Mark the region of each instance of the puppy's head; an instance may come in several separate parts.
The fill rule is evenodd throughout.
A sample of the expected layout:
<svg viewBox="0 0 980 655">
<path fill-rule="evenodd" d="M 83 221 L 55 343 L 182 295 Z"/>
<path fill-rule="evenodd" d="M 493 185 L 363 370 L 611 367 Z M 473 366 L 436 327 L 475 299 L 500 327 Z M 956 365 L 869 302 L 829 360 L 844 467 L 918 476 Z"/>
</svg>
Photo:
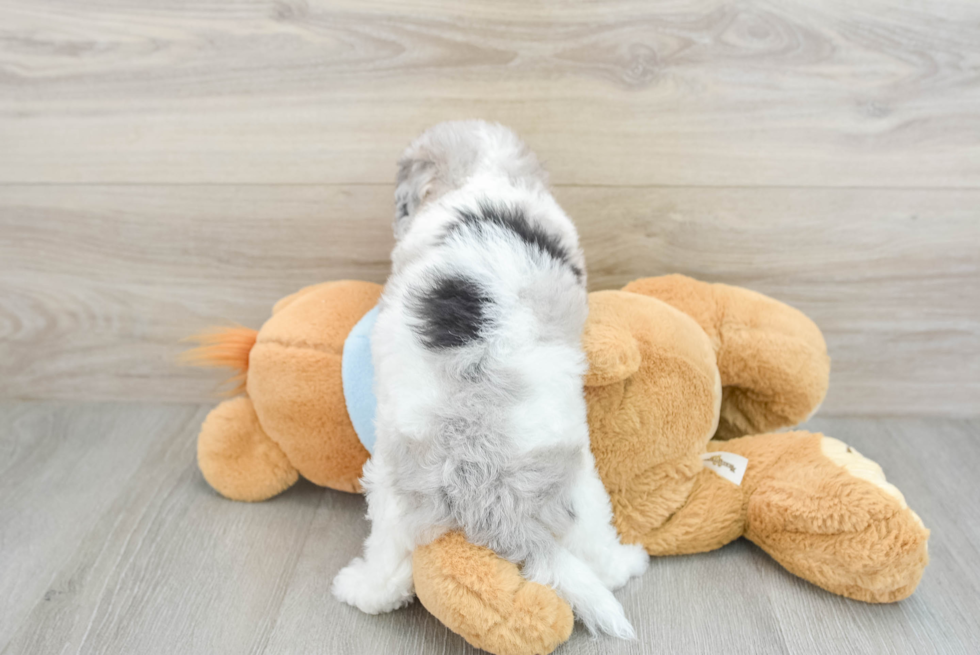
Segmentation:
<svg viewBox="0 0 980 655">
<path fill-rule="evenodd" d="M 536 157 L 511 130 L 501 125 L 477 120 L 442 122 L 428 129 L 412 142 L 399 159 L 396 192 L 396 212 L 394 226 L 396 239 L 400 239 L 408 232 L 413 218 L 420 208 L 449 192 L 462 187 L 475 174 L 482 171 L 494 171 L 507 176 L 514 183 L 547 186 L 547 176 Z"/>
</svg>

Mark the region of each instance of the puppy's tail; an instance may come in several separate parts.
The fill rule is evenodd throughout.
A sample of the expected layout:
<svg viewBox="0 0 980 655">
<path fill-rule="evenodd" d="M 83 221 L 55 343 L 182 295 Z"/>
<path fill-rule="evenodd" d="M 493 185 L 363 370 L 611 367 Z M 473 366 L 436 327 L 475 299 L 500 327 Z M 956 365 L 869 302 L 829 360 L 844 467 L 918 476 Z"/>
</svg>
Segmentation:
<svg viewBox="0 0 980 655">
<path fill-rule="evenodd" d="M 179 360 L 182 364 L 210 368 L 231 368 L 235 373 L 227 382 L 236 385 L 226 393 L 236 395 L 245 391 L 250 353 L 256 342 L 258 331 L 241 326 L 233 327 L 213 328 L 188 337 L 185 341 L 198 342 L 198 346 L 181 354 Z"/>
<path fill-rule="evenodd" d="M 625 640 L 635 640 L 635 632 L 618 600 L 589 567 L 565 548 L 555 544 L 555 548 L 549 553 L 529 558 L 525 563 L 523 572 L 526 579 L 553 587 L 561 598 L 568 602 L 577 618 L 584 624 L 593 636 L 600 632 Z"/>
</svg>

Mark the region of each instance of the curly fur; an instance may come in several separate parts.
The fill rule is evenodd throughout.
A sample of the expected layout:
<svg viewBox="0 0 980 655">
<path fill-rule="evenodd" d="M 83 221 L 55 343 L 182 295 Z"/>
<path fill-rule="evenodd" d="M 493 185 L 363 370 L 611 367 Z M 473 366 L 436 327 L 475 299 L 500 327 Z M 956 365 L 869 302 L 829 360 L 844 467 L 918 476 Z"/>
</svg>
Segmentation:
<svg viewBox="0 0 980 655">
<path fill-rule="evenodd" d="M 583 257 L 575 228 L 548 191 L 547 179 L 537 159 L 509 129 L 481 122 L 442 123 L 426 132 L 409 147 L 399 164 L 392 273 L 385 288 L 372 341 L 378 394 L 377 451 L 363 473 L 372 527 L 364 555 L 339 574 L 333 590 L 341 598 L 367 611 L 386 611 L 411 600 L 411 551 L 449 530 L 461 530 L 469 540 L 523 566 L 526 578 L 554 586 L 588 627 L 628 639 L 634 633 L 611 589 L 646 568 L 646 554 L 638 547 L 621 545 L 612 526 L 609 500 L 595 470 L 589 442 L 582 378 L 588 367 L 579 342 L 588 310 Z"/>
</svg>

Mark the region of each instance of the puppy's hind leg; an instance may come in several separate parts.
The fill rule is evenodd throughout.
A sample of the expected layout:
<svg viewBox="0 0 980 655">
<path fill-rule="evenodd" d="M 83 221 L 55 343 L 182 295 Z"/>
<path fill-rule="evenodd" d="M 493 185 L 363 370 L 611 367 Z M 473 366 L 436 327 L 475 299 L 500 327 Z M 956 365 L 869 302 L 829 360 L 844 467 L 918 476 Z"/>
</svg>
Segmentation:
<svg viewBox="0 0 980 655">
<path fill-rule="evenodd" d="M 612 524 L 612 511 L 608 495 L 595 469 L 594 460 L 591 453 L 587 453 L 575 484 L 572 488 L 572 504 L 575 514 L 575 520 L 571 529 L 563 535 L 561 542 L 571 553 L 586 563 L 596 574 L 607 588 L 615 590 L 623 586 L 630 578 L 645 573 L 649 563 L 649 556 L 640 544 L 622 544 L 615 528 Z"/>
<path fill-rule="evenodd" d="M 415 545 L 414 538 L 402 520 L 403 514 L 399 498 L 388 482 L 380 458 L 376 456 L 365 465 L 364 480 L 367 491 L 368 517 L 371 521 L 371 532 L 365 542 L 364 556 L 356 558 L 336 575 L 331 589 L 335 597 L 370 614 L 389 612 L 404 606 L 415 598 L 412 571 L 412 553 Z"/>
<path fill-rule="evenodd" d="M 626 617 L 622 606 L 612 593 L 588 566 L 564 548 L 556 544 L 550 552 L 536 554 L 525 562 L 522 572 L 527 580 L 552 587 L 571 607 L 575 615 L 593 635 L 602 632 L 618 638 L 630 640 L 635 639 L 635 631 Z"/>
</svg>

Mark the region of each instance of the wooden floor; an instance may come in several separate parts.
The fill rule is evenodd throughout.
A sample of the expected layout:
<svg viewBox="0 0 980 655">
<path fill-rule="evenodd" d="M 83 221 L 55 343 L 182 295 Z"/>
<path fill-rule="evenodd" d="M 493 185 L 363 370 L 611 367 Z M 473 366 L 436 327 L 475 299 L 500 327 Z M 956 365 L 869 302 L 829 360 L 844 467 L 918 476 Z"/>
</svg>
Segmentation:
<svg viewBox="0 0 980 655">
<path fill-rule="evenodd" d="M 980 504 L 980 63 L 980 4 L 975 0 L 614 0 L 591 2 L 425 0 L 0 0 L 0 653 L 39 653 L 458 653 L 468 649 L 418 606 L 386 616 L 367 617 L 335 602 L 327 591 L 333 574 L 358 550 L 366 530 L 363 499 L 301 485 L 272 502 L 250 507 L 221 500 L 205 485 L 194 465 L 194 438 L 216 379 L 206 372 L 174 366 L 180 338 L 217 322 L 260 326 L 275 300 L 305 285 L 339 277 L 384 281 L 389 264 L 395 159 L 414 134 L 441 119 L 484 118 L 512 125 L 547 162 L 558 200 L 580 227 L 592 289 L 615 288 L 637 277 L 677 272 L 758 289 L 802 309 L 824 330 L 833 361 L 831 388 L 815 424 L 879 460 L 932 530 L 932 563 L 917 594 L 896 606 L 871 607 L 832 596 L 795 579 L 746 542 L 709 555 L 661 560 L 620 594 L 642 638 L 633 644 L 591 640 L 579 630 L 561 653 L 977 653 L 980 640 Z"/>
<path fill-rule="evenodd" d="M 195 467 L 195 436 L 208 408 L 182 405 L 10 403 L 0 408 L 0 652 L 6 654 L 51 653 L 118 653 L 163 654 L 321 653 L 343 655 L 386 653 L 456 654 L 472 651 L 417 604 L 389 615 L 367 616 L 335 600 L 328 591 L 333 575 L 359 551 L 367 531 L 364 498 L 302 484 L 270 502 L 251 505 L 224 500 L 210 490 Z M 932 530 L 931 561 L 920 587 L 910 599 L 894 605 L 872 606 L 834 596 L 789 575 L 753 545 L 741 541 L 711 554 L 653 560 L 650 570 L 618 594 L 640 634 L 637 643 L 591 638 L 579 625 L 559 654 L 600 653 L 851 653 L 968 654 L 980 643 L 980 567 L 980 512 L 977 508 L 976 470 L 980 469 L 980 420 L 874 419 L 818 419 L 810 426 L 838 437 L 879 462 Z"/>
</svg>

